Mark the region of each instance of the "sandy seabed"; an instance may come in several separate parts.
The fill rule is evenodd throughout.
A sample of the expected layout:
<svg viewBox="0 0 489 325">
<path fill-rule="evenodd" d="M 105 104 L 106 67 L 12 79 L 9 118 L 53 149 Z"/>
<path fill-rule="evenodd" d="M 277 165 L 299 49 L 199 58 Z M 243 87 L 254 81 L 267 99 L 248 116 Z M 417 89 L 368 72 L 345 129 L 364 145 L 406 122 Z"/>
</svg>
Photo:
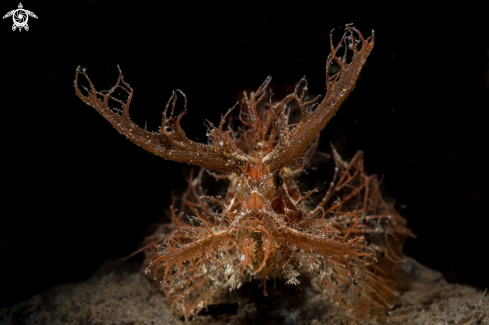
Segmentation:
<svg viewBox="0 0 489 325">
<path fill-rule="evenodd" d="M 0 324 L 19 325 L 24 324 L 109 325 L 146 325 L 185 324 L 184 320 L 173 316 L 171 308 L 167 305 L 164 295 L 155 288 L 142 274 L 137 265 L 108 260 L 94 276 L 82 283 L 61 285 L 35 296 L 27 301 L 0 310 Z M 329 300 L 320 290 L 309 284 L 306 278 L 300 277 L 301 284 L 297 286 L 288 286 L 278 283 L 276 288 L 269 288 L 269 297 L 263 296 L 262 291 L 255 283 L 248 283 L 241 288 L 232 292 L 223 291 L 219 297 L 188 324 L 304 324 L 311 325 L 336 324 L 340 325 L 355 324 L 380 324 L 379 320 L 373 319 L 359 323 L 350 320 L 336 310 Z M 489 324 L 489 294 L 483 295 L 482 291 L 469 286 L 447 283 L 441 274 L 422 266 L 412 259 L 406 258 L 405 262 L 398 265 L 397 274 L 397 289 L 400 293 L 401 303 L 391 311 L 386 324 L 428 325 L 433 324 Z"/>
</svg>

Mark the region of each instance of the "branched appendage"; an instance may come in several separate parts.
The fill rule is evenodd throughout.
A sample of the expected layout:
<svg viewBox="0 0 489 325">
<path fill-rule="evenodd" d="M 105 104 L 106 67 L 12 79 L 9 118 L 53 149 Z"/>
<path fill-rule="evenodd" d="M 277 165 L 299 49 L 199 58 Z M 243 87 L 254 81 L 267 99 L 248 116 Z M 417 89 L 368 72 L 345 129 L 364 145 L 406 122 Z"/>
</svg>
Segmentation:
<svg viewBox="0 0 489 325">
<path fill-rule="evenodd" d="M 172 95 L 165 108 L 161 129 L 155 133 L 138 128 L 129 118 L 129 105 L 134 93 L 120 74 L 117 84 L 107 92 L 97 92 L 84 70 L 77 69 L 75 84 L 76 94 L 100 113 L 121 133 L 140 146 L 166 159 L 191 163 L 211 170 L 188 178 L 188 190 L 179 198 L 174 197 L 169 213 L 171 223 L 160 226 L 143 247 L 147 258 L 145 273 L 161 287 L 176 315 L 183 315 L 188 320 L 208 304 L 219 289 L 239 289 L 244 282 L 258 278 L 263 285 L 263 292 L 267 294 L 266 280 L 281 278 L 288 284 L 299 285 L 298 275 L 308 273 L 339 310 L 360 320 L 375 317 L 384 317 L 394 304 L 398 296 L 392 288 L 394 280 L 393 269 L 402 259 L 402 244 L 412 233 L 406 228 L 405 221 L 381 195 L 377 176 L 367 176 L 364 170 L 362 153 L 357 153 L 350 162 L 344 162 L 333 147 L 335 173 L 326 193 L 317 193 L 315 188 L 301 194 L 296 180 L 315 152 L 319 134 L 354 87 L 359 73 L 374 44 L 373 35 L 365 40 L 358 30 L 348 26 L 338 46 L 331 45 L 332 52 L 327 61 L 326 85 L 327 91 L 323 99 L 308 95 L 306 79 L 299 81 L 293 93 L 274 103 L 268 88 L 271 79 L 267 78 L 255 93 L 244 94 L 240 104 L 238 119 L 242 122 L 241 128 L 224 130 L 225 121 L 231 110 L 226 113 L 217 127 L 211 126 L 207 132 L 213 140 L 206 144 L 197 143 L 187 139 L 179 123 L 187 110 L 186 96 L 179 91 L 185 100 L 184 111 L 175 117 L 176 94 Z M 202 181 L 205 174 L 229 181 L 226 197 L 222 198 L 208 195 Z M 90 87 L 80 91 L 78 84 L 79 73 L 88 79 Z M 292 123 L 288 118 L 293 110 L 301 114 L 300 122 Z M 113 94 L 119 87 L 129 96 L 122 101 Z M 315 207 L 306 204 L 309 197 L 323 197 Z M 120 112 L 110 108 L 109 98 L 123 106 Z M 331 76 L 328 71 L 333 63 L 340 69 Z"/>
</svg>

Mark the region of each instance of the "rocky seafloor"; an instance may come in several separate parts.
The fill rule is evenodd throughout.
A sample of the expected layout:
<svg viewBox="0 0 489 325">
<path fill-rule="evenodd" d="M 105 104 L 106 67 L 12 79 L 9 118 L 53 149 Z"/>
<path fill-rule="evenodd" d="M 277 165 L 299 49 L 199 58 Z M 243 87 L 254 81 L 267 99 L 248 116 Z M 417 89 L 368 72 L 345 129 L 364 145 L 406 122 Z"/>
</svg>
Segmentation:
<svg viewBox="0 0 489 325">
<path fill-rule="evenodd" d="M 117 261 L 109 261 L 93 276 L 84 282 L 57 286 L 24 302 L 0 310 L 0 324 L 20 325 L 24 324 L 109 325 L 147 325 L 184 324 L 185 320 L 173 316 L 172 311 L 167 305 L 164 295 L 156 289 L 143 275 L 135 263 L 125 263 Z M 226 294 L 220 299 L 223 303 L 210 305 L 189 323 L 192 324 L 305 324 L 309 325 L 340 324 L 355 324 L 336 310 L 325 295 L 303 278 L 299 286 L 287 286 L 277 283 L 275 290 L 269 290 L 269 297 L 263 296 L 262 289 L 250 282 L 239 289 Z M 414 325 L 443 324 L 489 324 L 489 294 L 483 295 L 482 291 L 469 286 L 448 283 L 440 273 L 424 267 L 412 259 L 406 258 L 405 262 L 398 265 L 397 273 L 401 302 L 390 313 L 385 324 L 410 324 Z M 378 324 L 378 320 L 367 320 L 364 324 Z"/>
</svg>

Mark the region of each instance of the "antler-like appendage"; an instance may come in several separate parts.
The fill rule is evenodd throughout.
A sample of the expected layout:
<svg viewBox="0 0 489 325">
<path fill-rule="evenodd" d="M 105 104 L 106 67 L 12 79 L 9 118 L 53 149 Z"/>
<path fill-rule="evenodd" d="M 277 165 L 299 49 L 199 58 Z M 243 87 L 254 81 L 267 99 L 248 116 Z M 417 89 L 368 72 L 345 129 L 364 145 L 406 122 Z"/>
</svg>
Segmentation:
<svg viewBox="0 0 489 325">
<path fill-rule="evenodd" d="M 186 96 L 180 91 L 185 99 L 184 111 L 178 117 L 174 118 L 174 112 L 177 96 L 174 92 L 166 105 L 161 128 L 159 132 L 150 132 L 139 127 L 130 119 L 129 108 L 133 95 L 133 89 L 124 81 L 122 73 L 119 67 L 119 78 L 114 87 L 103 93 L 97 91 L 84 70 L 78 67 L 76 71 L 75 84 L 75 92 L 84 102 L 93 107 L 122 134 L 134 143 L 152 153 L 167 159 L 187 163 L 222 172 L 240 172 L 247 162 L 247 157 L 237 154 L 240 152 L 228 132 L 222 133 L 222 122 L 219 128 L 214 128 L 209 132 L 216 142 L 214 146 L 195 142 L 188 139 L 180 125 L 181 118 L 186 114 Z M 78 79 L 80 73 L 88 80 L 90 88 L 82 87 L 88 94 L 83 94 L 78 85 Z M 128 94 L 127 100 L 120 100 L 112 95 L 118 87 Z M 109 105 L 109 98 L 122 105 L 122 110 L 112 109 Z M 171 114 L 168 118 L 167 111 L 171 105 Z"/>
<path fill-rule="evenodd" d="M 373 47 L 374 43 L 373 35 L 365 40 L 359 31 L 347 25 L 346 31 L 338 45 L 334 47 L 332 41 L 332 35 L 330 34 L 332 52 L 327 60 L 326 71 L 326 84 L 327 92 L 325 97 L 315 110 L 308 114 L 309 103 L 302 103 L 303 96 L 298 96 L 298 86 L 293 94 L 301 107 L 302 118 L 299 124 L 289 131 L 290 125 L 285 125 L 281 127 L 281 134 L 277 146 L 264 158 L 263 162 L 269 170 L 276 170 L 290 165 L 296 162 L 314 139 L 336 113 L 342 103 L 353 89 L 361 69 L 370 53 Z M 332 75 L 329 74 L 329 70 L 334 61 L 339 66 L 340 70 Z M 343 57 L 336 55 L 342 46 L 343 43 L 345 47 Z M 353 56 L 350 63 L 346 62 L 348 52 L 352 52 Z M 354 37 L 358 34 L 358 39 Z"/>
</svg>

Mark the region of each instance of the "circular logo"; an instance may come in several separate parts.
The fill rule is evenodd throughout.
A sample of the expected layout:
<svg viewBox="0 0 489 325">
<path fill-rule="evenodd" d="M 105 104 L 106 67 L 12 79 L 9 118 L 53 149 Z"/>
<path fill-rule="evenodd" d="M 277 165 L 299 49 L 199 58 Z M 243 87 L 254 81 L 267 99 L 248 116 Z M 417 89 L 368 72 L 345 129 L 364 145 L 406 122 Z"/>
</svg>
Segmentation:
<svg viewBox="0 0 489 325">
<path fill-rule="evenodd" d="M 16 26 L 19 27 L 24 27 L 27 23 L 28 19 L 28 15 L 24 9 L 17 9 L 13 15 L 13 19 Z"/>
</svg>

